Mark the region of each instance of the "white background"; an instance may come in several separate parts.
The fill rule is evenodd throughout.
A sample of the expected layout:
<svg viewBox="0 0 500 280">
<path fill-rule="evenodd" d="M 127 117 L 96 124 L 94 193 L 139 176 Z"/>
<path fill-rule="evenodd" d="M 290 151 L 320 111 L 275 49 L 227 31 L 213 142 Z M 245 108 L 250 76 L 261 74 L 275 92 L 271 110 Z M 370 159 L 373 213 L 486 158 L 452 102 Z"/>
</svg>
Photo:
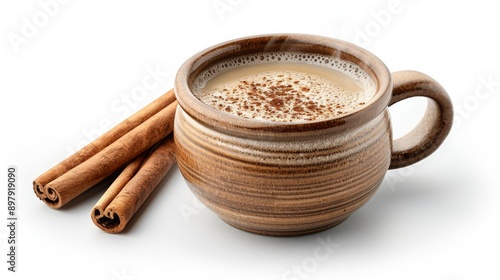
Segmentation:
<svg viewBox="0 0 500 280">
<path fill-rule="evenodd" d="M 229 0 L 179 1 L 39 1 L 3 1 L 0 5 L 0 102 L 1 126 L 0 227 L 0 279 L 71 279 L 136 280 L 177 278 L 194 279 L 435 279 L 440 280 L 499 279 L 500 241 L 500 187 L 498 182 L 499 152 L 500 83 L 498 27 L 500 23 L 497 8 L 486 1 L 413 1 L 406 0 L 348 1 L 263 1 Z M 218 42 L 249 35 L 280 32 L 308 33 L 338 38 L 361 45 L 382 59 L 391 71 L 410 69 L 424 72 L 435 78 L 448 90 L 457 112 L 453 130 L 438 151 L 417 165 L 390 172 L 372 200 L 339 226 L 317 234 L 291 238 L 276 238 L 251 234 L 232 228 L 195 201 L 176 167 L 170 172 L 123 233 L 114 235 L 102 232 L 90 221 L 90 210 L 110 182 L 98 185 L 60 210 L 53 210 L 37 199 L 32 190 L 32 180 L 84 144 L 173 87 L 176 70 L 191 55 Z M 17 274 L 7 271 L 7 165 L 18 166 L 18 229 Z M 400 135 L 417 121 L 423 110 L 423 103 L 417 99 L 399 104 L 391 109 L 396 134 Z M 154 71 L 159 72 L 154 89 L 140 91 L 143 80 Z M 329 248 L 322 247 L 325 241 L 331 243 Z"/>
</svg>

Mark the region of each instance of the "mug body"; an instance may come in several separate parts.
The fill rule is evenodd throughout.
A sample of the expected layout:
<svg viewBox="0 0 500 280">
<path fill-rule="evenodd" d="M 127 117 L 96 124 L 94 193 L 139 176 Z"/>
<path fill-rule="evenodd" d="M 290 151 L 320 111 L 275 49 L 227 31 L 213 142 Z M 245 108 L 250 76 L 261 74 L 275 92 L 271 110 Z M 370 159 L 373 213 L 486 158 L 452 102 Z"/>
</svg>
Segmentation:
<svg viewBox="0 0 500 280">
<path fill-rule="evenodd" d="M 339 40 L 317 36 L 296 34 L 274 34 L 237 39 L 214 46 L 198 53 L 183 64 L 176 77 L 175 90 L 179 105 L 175 118 L 174 133 L 178 166 L 189 187 L 199 200 L 230 225 L 251 232 L 269 235 L 297 235 L 315 232 L 337 225 L 368 201 L 380 185 L 391 161 L 392 138 L 389 114 L 387 108 L 391 95 L 392 85 L 390 73 L 384 64 L 376 57 L 362 48 Z M 358 109 L 335 118 L 318 121 L 287 123 L 247 119 L 214 109 L 200 101 L 192 92 L 191 86 L 198 74 L 211 65 L 237 55 L 270 51 L 290 51 L 332 56 L 354 63 L 368 73 L 376 85 L 376 91 L 372 99 Z"/>
</svg>

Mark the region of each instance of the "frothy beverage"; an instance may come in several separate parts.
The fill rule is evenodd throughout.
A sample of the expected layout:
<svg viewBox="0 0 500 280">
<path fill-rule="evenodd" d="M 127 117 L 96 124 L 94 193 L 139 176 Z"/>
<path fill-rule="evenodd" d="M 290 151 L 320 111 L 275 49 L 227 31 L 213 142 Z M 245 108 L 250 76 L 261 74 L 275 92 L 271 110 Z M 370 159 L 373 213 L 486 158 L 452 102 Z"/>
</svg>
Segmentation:
<svg viewBox="0 0 500 280">
<path fill-rule="evenodd" d="M 368 74 L 355 64 L 333 57 L 314 54 L 287 52 L 280 52 L 272 53 L 266 52 L 237 57 L 219 63 L 203 71 L 195 80 L 192 86 L 193 93 L 204 103 L 216 109 L 245 118 L 281 122 L 299 122 L 329 119 L 346 114 L 363 106 L 372 98 L 375 92 L 375 84 Z"/>
</svg>

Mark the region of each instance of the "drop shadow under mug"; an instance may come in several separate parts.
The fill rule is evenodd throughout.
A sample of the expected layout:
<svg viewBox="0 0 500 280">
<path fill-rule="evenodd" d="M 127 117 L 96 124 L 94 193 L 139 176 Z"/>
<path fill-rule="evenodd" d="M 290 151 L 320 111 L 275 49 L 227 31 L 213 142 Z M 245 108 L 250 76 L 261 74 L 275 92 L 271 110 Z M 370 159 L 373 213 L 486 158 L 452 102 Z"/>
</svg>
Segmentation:
<svg viewBox="0 0 500 280">
<path fill-rule="evenodd" d="M 194 55 L 181 66 L 175 79 L 175 92 L 179 104 L 175 118 L 174 133 L 178 166 L 189 187 L 197 198 L 227 223 L 237 228 L 260 234 L 281 236 L 306 234 L 323 230 L 341 223 L 370 199 L 380 185 L 388 169 L 404 167 L 419 161 L 433 153 L 442 143 L 450 131 L 453 120 L 453 108 L 448 94 L 436 81 L 424 74 L 414 71 L 405 71 L 390 73 L 386 66 L 376 56 L 357 46 L 337 39 L 303 34 L 273 34 L 241 38 L 218 44 Z M 375 95 L 364 105 L 346 114 L 324 120 L 305 122 L 283 122 L 263 121 L 241 117 L 215 109 L 203 103 L 193 94 L 192 87 L 195 78 L 204 70 L 217 63 L 237 56 L 265 52 L 291 51 L 297 52 L 326 55 L 356 64 L 368 74 L 376 85 Z M 393 139 L 388 107 L 402 100 L 415 96 L 426 97 L 428 101 L 426 112 L 417 126 L 406 135 L 398 139 Z"/>
</svg>

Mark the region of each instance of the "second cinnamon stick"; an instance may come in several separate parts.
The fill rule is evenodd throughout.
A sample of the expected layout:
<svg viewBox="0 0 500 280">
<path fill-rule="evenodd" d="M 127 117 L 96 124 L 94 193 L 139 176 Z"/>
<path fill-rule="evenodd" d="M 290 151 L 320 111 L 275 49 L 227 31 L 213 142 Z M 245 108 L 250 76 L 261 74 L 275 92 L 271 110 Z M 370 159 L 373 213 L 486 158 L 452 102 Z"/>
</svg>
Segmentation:
<svg viewBox="0 0 500 280">
<path fill-rule="evenodd" d="M 174 150 L 175 144 L 171 134 L 156 147 L 153 149 L 149 155 L 144 154 L 132 161 L 122 172 L 107 190 L 94 207 L 91 213 L 91 217 L 94 224 L 104 231 L 110 233 L 117 233 L 122 231 L 133 216 L 175 163 L 175 154 Z"/>
</svg>

